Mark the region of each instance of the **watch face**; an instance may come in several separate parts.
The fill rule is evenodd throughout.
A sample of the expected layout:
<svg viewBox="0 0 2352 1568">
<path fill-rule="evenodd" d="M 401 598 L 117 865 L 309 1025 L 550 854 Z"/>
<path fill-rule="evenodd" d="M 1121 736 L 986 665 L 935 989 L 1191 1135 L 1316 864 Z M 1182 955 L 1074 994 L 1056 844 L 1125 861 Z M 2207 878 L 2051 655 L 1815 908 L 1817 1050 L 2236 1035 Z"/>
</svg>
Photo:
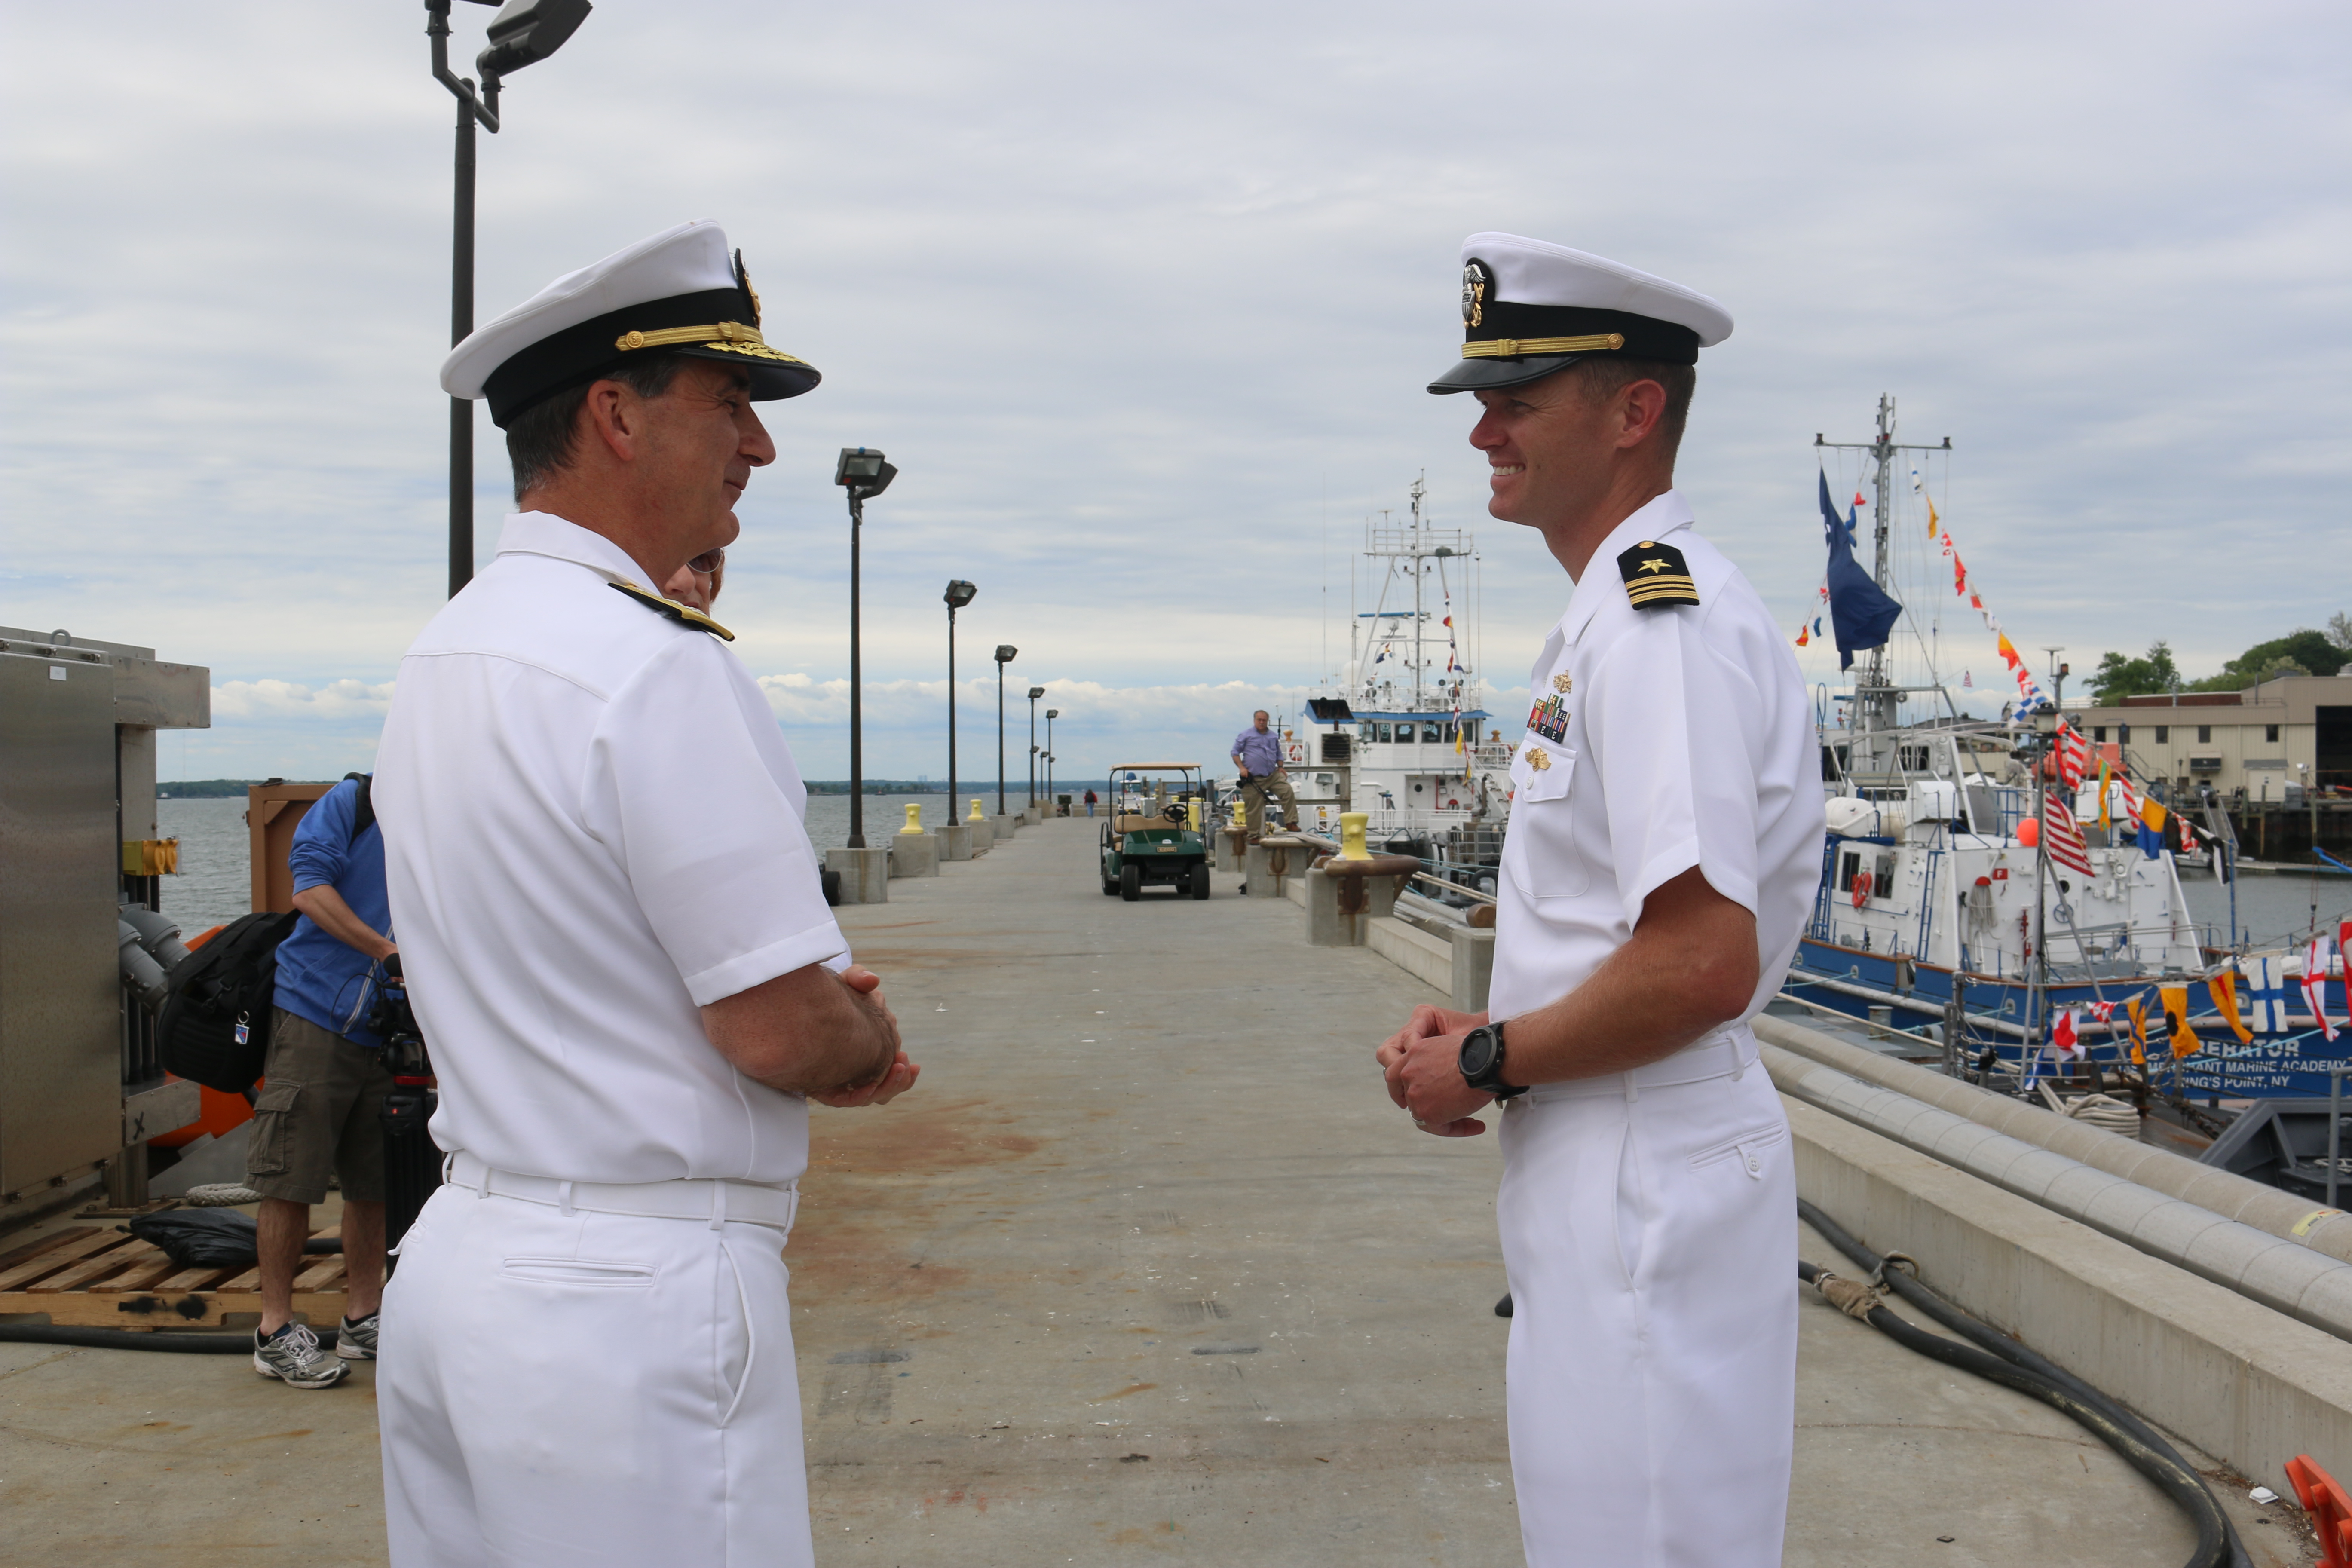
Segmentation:
<svg viewBox="0 0 2352 1568">
<path fill-rule="evenodd" d="M 1494 1069 L 1497 1052 L 1496 1037 L 1490 1028 L 1481 1027 L 1466 1035 L 1461 1053 L 1460 1066 L 1465 1079 L 1475 1080 L 1486 1076 Z"/>
</svg>

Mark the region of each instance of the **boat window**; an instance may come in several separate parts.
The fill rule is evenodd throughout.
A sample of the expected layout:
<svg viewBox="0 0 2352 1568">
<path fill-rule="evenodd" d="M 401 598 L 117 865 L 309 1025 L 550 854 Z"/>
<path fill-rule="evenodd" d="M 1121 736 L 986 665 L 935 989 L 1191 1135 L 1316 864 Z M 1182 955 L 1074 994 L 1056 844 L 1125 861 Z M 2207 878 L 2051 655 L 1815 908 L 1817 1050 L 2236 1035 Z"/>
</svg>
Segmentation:
<svg viewBox="0 0 2352 1568">
<path fill-rule="evenodd" d="M 1444 726 L 1442 721 L 1430 721 L 1422 722 L 1422 739 L 1424 743 L 1440 743 L 1445 738 L 1443 733 Z M 2272 739 L 2276 738 L 2274 726 Z"/>
<path fill-rule="evenodd" d="M 1835 888 L 1838 892 L 1850 892 L 1861 863 L 1861 854 L 1855 851 L 1844 851 L 1840 856 Z"/>
<path fill-rule="evenodd" d="M 1894 890 L 1894 857 L 1890 854 L 1881 854 L 1876 858 L 1874 896 L 1882 899 L 1891 897 Z"/>
<path fill-rule="evenodd" d="M 1930 768 L 1930 748 L 1923 745 L 1904 745 L 1899 747 L 1898 767 L 1905 772 L 1925 772 Z"/>
</svg>

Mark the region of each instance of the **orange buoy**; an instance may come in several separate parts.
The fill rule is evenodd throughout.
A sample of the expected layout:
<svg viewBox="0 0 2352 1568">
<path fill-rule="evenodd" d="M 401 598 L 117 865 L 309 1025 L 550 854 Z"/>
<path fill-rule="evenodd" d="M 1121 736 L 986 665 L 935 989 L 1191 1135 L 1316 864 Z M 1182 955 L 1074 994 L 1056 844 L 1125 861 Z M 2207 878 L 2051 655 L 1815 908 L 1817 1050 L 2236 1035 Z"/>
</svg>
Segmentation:
<svg viewBox="0 0 2352 1568">
<path fill-rule="evenodd" d="M 2040 825 L 2037 818 L 2026 817 L 2020 821 L 2017 830 L 2017 837 L 2021 846 L 2027 848 L 2033 848 L 2038 846 Z"/>
</svg>

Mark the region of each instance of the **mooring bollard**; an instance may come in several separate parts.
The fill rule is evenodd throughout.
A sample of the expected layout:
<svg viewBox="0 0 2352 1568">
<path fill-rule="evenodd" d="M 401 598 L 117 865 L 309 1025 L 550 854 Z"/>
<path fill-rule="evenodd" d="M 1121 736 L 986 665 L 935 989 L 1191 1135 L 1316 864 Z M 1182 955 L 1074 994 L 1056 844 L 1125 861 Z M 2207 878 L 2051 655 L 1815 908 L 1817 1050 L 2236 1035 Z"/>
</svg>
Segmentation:
<svg viewBox="0 0 2352 1568">
<path fill-rule="evenodd" d="M 839 900 L 843 905 L 887 902 L 891 855 L 887 847 L 879 847 L 864 848 L 835 847 L 825 850 L 824 868 L 840 873 Z"/>
<path fill-rule="evenodd" d="M 1355 859 L 1338 855 L 1322 859 L 1307 875 L 1307 942 L 1314 946 L 1362 946 L 1368 942 L 1370 921 L 1393 914 L 1395 900 L 1421 864 L 1414 857 L 1365 855 Z M 1344 836 L 1348 817 L 1342 816 Z M 1360 826 L 1356 843 L 1361 844 Z"/>
</svg>

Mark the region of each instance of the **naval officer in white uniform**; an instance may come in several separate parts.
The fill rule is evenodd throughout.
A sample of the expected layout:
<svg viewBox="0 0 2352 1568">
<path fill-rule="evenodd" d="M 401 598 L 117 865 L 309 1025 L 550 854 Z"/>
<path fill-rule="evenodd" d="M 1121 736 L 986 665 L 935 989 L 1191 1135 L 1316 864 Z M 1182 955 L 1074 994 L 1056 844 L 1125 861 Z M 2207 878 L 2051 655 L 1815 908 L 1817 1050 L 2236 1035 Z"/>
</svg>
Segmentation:
<svg viewBox="0 0 2352 1568">
<path fill-rule="evenodd" d="M 1795 1194 L 1788 1127 L 1747 1023 L 1778 988 L 1818 879 L 1824 816 L 1808 707 L 1798 667 L 1755 590 L 1700 534 L 1672 478 L 1700 351 L 1730 334 L 1730 317 L 1714 300 L 1609 260 L 1517 236 L 1484 232 L 1463 247 L 1464 357 L 1428 390 L 1474 393 L 1483 408 L 1470 440 L 1491 462 L 1491 514 L 1534 529 L 1575 585 L 1531 672 L 1532 709 L 1516 749 L 1488 1014 L 1422 1007 L 1379 1052 L 1392 1095 L 1427 1132 L 1462 1137 L 1486 1131 L 1473 1112 L 1498 1100 L 1505 1168 L 1496 1211 L 1514 1305 L 1507 1377 L 1510 1447 L 1527 1560 L 1537 1568 L 1762 1568 L 1780 1561 L 1791 1452 L 1796 1332 Z"/>
<path fill-rule="evenodd" d="M 715 224 L 667 230 L 557 281 L 457 345 L 441 375 L 453 396 L 485 397 L 509 440 L 518 498 L 492 564 L 434 618 L 404 658 L 373 784 L 411 994 L 440 1080 L 432 1135 L 449 1154 L 449 1177 L 404 1238 L 385 1304 L 378 1384 L 391 1561 L 398 1568 L 808 1565 L 813 1557 L 783 1249 L 807 1156 L 807 1099 L 850 1106 L 890 1100 L 915 1079 L 873 974 L 849 964 L 802 826 L 804 788 L 762 696 L 713 620 L 653 593 L 687 561 L 735 540 L 735 501 L 774 449 L 753 405 L 809 391 L 817 373 L 763 340 L 758 298 Z"/>
</svg>

